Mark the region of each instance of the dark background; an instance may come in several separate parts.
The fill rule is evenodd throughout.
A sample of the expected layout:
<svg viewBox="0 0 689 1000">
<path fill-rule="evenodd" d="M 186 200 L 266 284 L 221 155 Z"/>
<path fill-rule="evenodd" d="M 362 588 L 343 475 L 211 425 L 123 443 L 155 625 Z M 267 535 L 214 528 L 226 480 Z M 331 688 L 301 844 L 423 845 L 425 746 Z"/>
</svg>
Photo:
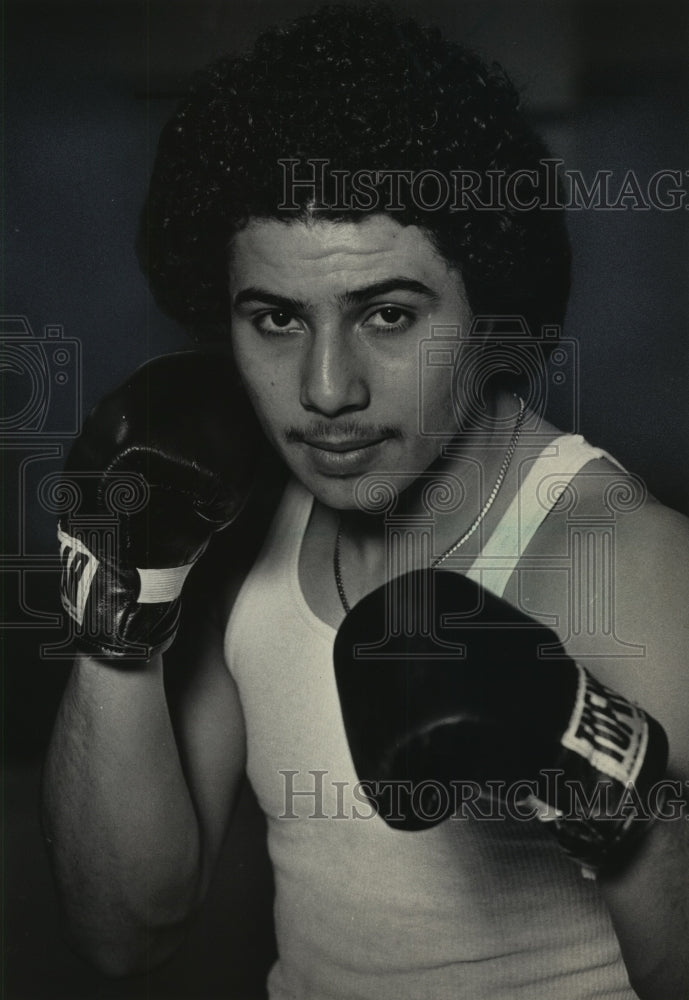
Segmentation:
<svg viewBox="0 0 689 1000">
<path fill-rule="evenodd" d="M 236 0 L 91 0 L 87 2 L 4 0 L 3 248 L 0 316 L 26 318 L 32 329 L 28 358 L 36 360 L 46 326 L 60 326 L 70 360 L 60 366 L 52 340 L 43 368 L 25 367 L 5 351 L 0 370 L 3 391 L 1 613 L 0 652 L 3 681 L 5 963 L 0 992 L 10 1000 L 62 997 L 258 998 L 273 949 L 270 924 L 270 879 L 264 855 L 262 823 L 250 795 L 245 795 L 213 892 L 184 950 L 167 968 L 135 982 L 108 983 L 86 969 L 61 943 L 58 913 L 37 827 L 40 762 L 69 665 L 47 646 L 60 643 L 54 540 L 55 512 L 39 496 L 39 483 L 56 470 L 83 413 L 136 365 L 152 356 L 187 346 L 186 335 L 157 311 L 139 273 L 131 245 L 159 130 L 192 71 L 226 49 L 244 48 L 260 28 L 316 6 L 299 0 L 244 2 Z M 685 2 L 617 2 L 574 0 L 415 0 L 396 7 L 440 24 L 450 34 L 502 63 L 524 89 L 532 116 L 565 164 L 592 179 L 597 169 L 611 170 L 618 183 L 629 168 L 644 183 L 656 169 L 688 170 L 689 10 Z M 573 293 L 565 335 L 579 342 L 578 390 L 581 432 L 645 478 L 652 492 L 674 508 L 689 509 L 689 407 L 686 402 L 689 228 L 686 211 L 572 211 L 570 222 L 575 258 Z M 37 373 L 48 380 L 33 411 Z M 63 385 L 55 381 L 58 368 L 68 377 Z"/>
</svg>

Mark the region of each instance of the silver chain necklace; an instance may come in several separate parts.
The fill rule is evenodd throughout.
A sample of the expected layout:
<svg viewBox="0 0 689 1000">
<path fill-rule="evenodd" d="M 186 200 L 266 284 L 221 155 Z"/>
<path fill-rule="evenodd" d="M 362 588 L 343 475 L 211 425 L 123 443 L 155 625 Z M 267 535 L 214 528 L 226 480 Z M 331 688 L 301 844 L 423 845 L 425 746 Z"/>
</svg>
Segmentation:
<svg viewBox="0 0 689 1000">
<path fill-rule="evenodd" d="M 519 396 L 519 411 L 511 438 L 496 480 L 486 501 L 477 516 L 464 534 L 445 551 L 431 563 L 431 568 L 436 568 L 457 551 L 476 531 L 492 506 L 498 494 L 510 465 L 519 440 L 525 413 L 525 405 L 523 399 Z M 339 517 L 333 557 L 333 566 L 335 581 L 339 597 L 345 613 L 349 613 L 351 608 L 347 599 L 342 578 L 340 559 L 340 554 L 342 523 Z"/>
</svg>

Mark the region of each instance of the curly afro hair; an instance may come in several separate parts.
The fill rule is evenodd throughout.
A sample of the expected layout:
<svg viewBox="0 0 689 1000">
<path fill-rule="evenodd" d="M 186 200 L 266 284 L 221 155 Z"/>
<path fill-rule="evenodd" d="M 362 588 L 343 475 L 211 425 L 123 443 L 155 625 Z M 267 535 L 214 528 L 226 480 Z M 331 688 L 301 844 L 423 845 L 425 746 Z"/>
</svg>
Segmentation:
<svg viewBox="0 0 689 1000">
<path fill-rule="evenodd" d="M 228 242 L 252 217 L 288 220 L 320 214 L 331 219 L 359 219 L 366 214 L 360 207 L 332 210 L 332 191 L 295 188 L 296 208 L 282 209 L 285 172 L 280 160 L 328 160 L 328 178 L 336 171 L 437 171 L 449 177 L 455 171 L 509 175 L 533 170 L 527 197 L 544 190 L 548 150 L 526 121 L 516 89 L 498 66 L 487 67 L 476 55 L 411 20 L 401 20 L 386 6 L 328 6 L 260 35 L 250 57 L 222 57 L 200 73 L 162 133 L 138 236 L 138 256 L 158 305 L 199 340 L 226 338 L 230 314 L 227 281 Z M 561 207 L 522 209 L 515 201 L 500 199 L 488 210 L 470 205 L 425 208 L 411 197 L 391 215 L 401 223 L 421 225 L 446 261 L 460 269 L 472 310 L 477 314 L 523 315 L 535 333 L 542 323 L 562 323 L 569 287 L 569 246 Z"/>
</svg>

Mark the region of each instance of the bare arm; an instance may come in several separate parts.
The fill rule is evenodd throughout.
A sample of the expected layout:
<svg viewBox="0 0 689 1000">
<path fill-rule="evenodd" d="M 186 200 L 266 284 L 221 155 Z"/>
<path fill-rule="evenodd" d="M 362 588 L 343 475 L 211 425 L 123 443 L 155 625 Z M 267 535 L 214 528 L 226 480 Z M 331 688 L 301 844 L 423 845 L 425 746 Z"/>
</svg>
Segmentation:
<svg viewBox="0 0 689 1000">
<path fill-rule="evenodd" d="M 139 972 L 166 959 L 182 940 L 186 921 L 202 897 L 219 850 L 244 763 L 244 728 L 236 690 L 223 661 L 220 629 L 210 624 L 193 629 L 195 655 L 187 659 L 192 643 L 180 637 L 174 660 L 185 659 L 185 679 L 167 699 L 161 657 L 123 670 L 82 656 L 76 660 L 54 729 L 44 772 L 44 828 L 69 934 L 77 950 L 109 975 L 121 975 Z"/>
<path fill-rule="evenodd" d="M 45 767 L 44 827 L 69 933 L 78 949 L 108 973 L 121 974 L 144 969 L 164 959 L 180 940 L 187 920 L 202 896 L 216 860 L 245 759 L 244 725 L 236 689 L 223 660 L 223 630 L 231 600 L 251 562 L 262 531 L 250 527 L 269 505 L 272 494 L 262 492 L 255 511 L 248 501 L 262 455 L 262 440 L 247 398 L 238 386 L 235 364 L 224 349 L 210 348 L 153 358 L 100 401 L 88 417 L 65 463 L 65 474 L 79 500 L 78 513 L 70 510 L 60 521 L 63 605 L 74 623 L 76 645 L 83 655 L 76 662 L 56 722 Z M 110 507 L 110 492 L 121 476 L 146 482 L 140 505 Z M 115 535 L 102 530 L 117 512 Z M 140 662 L 122 661 L 124 653 L 143 656 Z M 243 507 L 251 517 L 236 528 Z"/>
<path fill-rule="evenodd" d="M 686 808 L 683 815 L 674 820 L 659 820 L 642 843 L 638 852 L 620 874 L 600 880 L 600 887 L 610 912 L 631 983 L 641 1000 L 686 1000 L 689 992 L 689 843 Z"/>
<path fill-rule="evenodd" d="M 638 704 L 660 722 L 666 731 L 670 749 L 668 776 L 682 792 L 681 798 L 674 795 L 663 811 L 676 818 L 657 819 L 631 860 L 617 874 L 599 877 L 599 886 L 608 907 L 632 986 L 642 1000 L 686 1000 L 689 993 L 689 823 L 686 799 L 689 783 L 689 637 L 686 612 L 689 605 L 689 528 L 685 519 L 651 501 L 640 510 L 616 517 L 614 562 L 611 578 L 614 588 L 614 634 L 620 641 L 637 646 L 635 655 L 600 655 L 600 619 L 593 619 L 589 637 L 583 627 L 577 636 L 575 657 L 606 685 Z M 521 598 L 529 611 L 557 614 L 558 630 L 567 646 L 572 593 L 558 582 L 563 578 L 539 569 L 524 574 Z M 548 518 L 549 524 L 529 553 L 536 557 L 564 549 L 566 519 Z M 595 610 L 606 597 L 594 575 L 578 590 L 580 620 L 586 624 L 587 605 Z M 595 500 L 590 504 L 594 514 L 600 509 Z M 588 484 L 580 477 L 581 494 Z"/>
<path fill-rule="evenodd" d="M 689 816 L 687 805 L 689 769 L 689 633 L 687 614 L 689 598 L 689 531 L 685 521 L 668 511 L 655 507 L 644 518 L 633 544 L 624 537 L 628 530 L 620 523 L 621 544 L 616 607 L 620 636 L 644 645 L 645 655 L 624 667 L 620 661 L 603 664 L 602 679 L 645 708 L 664 726 L 669 742 L 668 778 L 673 781 L 672 794 L 662 812 L 670 818 L 658 818 L 630 863 L 618 875 L 601 879 L 600 886 L 613 921 L 632 986 L 642 1000 L 685 1000 L 689 995 Z"/>
</svg>

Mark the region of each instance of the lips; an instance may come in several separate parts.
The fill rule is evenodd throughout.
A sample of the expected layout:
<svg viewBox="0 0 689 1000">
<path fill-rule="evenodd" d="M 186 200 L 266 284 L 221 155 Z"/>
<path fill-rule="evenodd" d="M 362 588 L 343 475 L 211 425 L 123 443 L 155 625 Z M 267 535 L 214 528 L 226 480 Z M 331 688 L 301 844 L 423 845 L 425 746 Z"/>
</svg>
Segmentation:
<svg viewBox="0 0 689 1000">
<path fill-rule="evenodd" d="M 340 453 L 352 452 L 378 444 L 384 439 L 380 437 L 375 438 L 339 439 L 311 439 L 305 438 L 304 443 L 313 448 L 327 452 Z"/>
<path fill-rule="evenodd" d="M 380 448 L 384 445 L 386 438 L 377 437 L 373 438 L 339 439 L 334 438 L 303 439 L 302 443 L 306 450 L 309 462 L 313 470 L 321 475 L 342 477 L 362 474 L 369 471 L 380 455 Z"/>
</svg>

